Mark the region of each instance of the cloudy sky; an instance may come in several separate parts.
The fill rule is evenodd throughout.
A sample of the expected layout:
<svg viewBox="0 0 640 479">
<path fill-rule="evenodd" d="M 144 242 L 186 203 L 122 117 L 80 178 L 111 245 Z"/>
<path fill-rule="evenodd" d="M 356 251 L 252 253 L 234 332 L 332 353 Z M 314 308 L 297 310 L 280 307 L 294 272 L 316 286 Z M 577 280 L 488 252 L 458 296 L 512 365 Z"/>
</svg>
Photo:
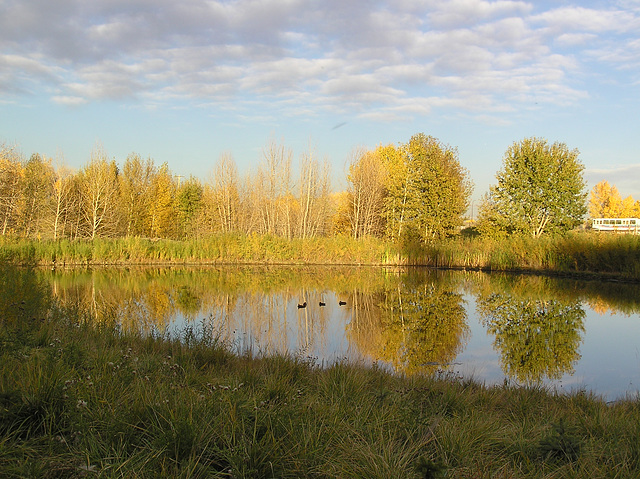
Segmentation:
<svg viewBox="0 0 640 479">
<path fill-rule="evenodd" d="M 414 133 L 424 132 L 459 150 L 460 160 L 476 184 L 474 198 L 480 197 L 494 181 L 507 146 L 528 136 L 544 137 L 580 150 L 590 188 L 603 178 L 616 185 L 623 195 L 640 199 L 640 0 L 597 1 L 421 0 L 0 0 L 0 143 L 16 145 L 26 157 L 35 152 L 63 159 L 72 168 L 84 166 L 97 142 L 121 164 L 132 151 L 159 164 L 166 162 L 174 173 L 206 179 L 218 156 L 230 151 L 242 172 L 259 163 L 263 149 L 272 137 L 294 150 L 296 158 L 308 150 L 330 161 L 336 187 L 344 187 L 345 161 L 355 148 L 407 142 Z"/>
</svg>

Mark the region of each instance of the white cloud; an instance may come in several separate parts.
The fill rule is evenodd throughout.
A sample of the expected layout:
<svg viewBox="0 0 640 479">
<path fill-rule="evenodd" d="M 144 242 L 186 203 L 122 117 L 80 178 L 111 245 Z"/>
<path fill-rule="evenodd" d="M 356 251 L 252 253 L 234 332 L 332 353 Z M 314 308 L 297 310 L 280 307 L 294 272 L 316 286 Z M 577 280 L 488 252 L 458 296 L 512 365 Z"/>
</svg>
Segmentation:
<svg viewBox="0 0 640 479">
<path fill-rule="evenodd" d="M 549 10 L 532 18 L 532 22 L 539 22 L 554 32 L 563 32 L 580 31 L 596 33 L 601 32 L 621 32 L 636 31 L 640 26 L 640 20 L 637 15 L 630 11 L 594 9 L 573 6 Z"/>
<path fill-rule="evenodd" d="M 79 106 L 88 103 L 87 99 L 82 97 L 74 96 L 54 96 L 50 99 L 55 103 L 68 106 Z"/>
<path fill-rule="evenodd" d="M 456 27 L 464 25 L 476 24 L 477 22 L 500 16 L 509 15 L 521 15 L 526 14 L 532 10 L 532 5 L 526 2 L 512 1 L 492 1 L 492 2 L 481 0 L 438 0 L 429 3 L 434 7 L 433 12 L 428 14 L 429 22 L 438 27 Z"/>
<path fill-rule="evenodd" d="M 567 33 L 565 34 L 561 34 L 555 39 L 555 43 L 560 46 L 565 47 L 575 47 L 589 44 L 597 39 L 597 35 L 592 33 Z"/>
<path fill-rule="evenodd" d="M 568 105 L 589 97 L 582 80 L 590 62 L 613 64 L 615 68 L 640 69 L 640 13 L 631 9 L 565 7 L 534 13 L 534 3 L 519 1 L 453 0 L 355 1 L 329 0 L 320 4 L 298 0 L 186 0 L 182 2 L 141 0 L 62 0 L 45 4 L 35 0 L 6 0 L 0 7 L 0 44 L 5 52 L 0 57 L 0 95 L 19 95 L 38 90 L 54 92 L 51 100 L 63 104 L 77 104 L 99 99 L 148 101 L 153 107 L 163 102 L 234 103 L 237 111 L 246 114 L 256 101 L 292 111 L 322 108 L 362 114 L 385 104 L 387 114 L 424 116 L 445 105 L 464 111 L 504 112 L 514 109 L 513 105 L 540 102 Z M 423 103 L 425 97 L 444 101 Z"/>
</svg>

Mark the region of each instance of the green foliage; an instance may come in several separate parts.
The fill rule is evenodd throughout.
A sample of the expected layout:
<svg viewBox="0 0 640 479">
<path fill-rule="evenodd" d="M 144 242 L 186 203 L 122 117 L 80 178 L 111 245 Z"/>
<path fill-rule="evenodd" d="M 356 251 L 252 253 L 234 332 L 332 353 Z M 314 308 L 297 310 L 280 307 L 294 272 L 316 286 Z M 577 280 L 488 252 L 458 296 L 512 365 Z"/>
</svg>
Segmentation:
<svg viewBox="0 0 640 479">
<path fill-rule="evenodd" d="M 424 457 L 420 457 L 416 466 L 416 470 L 420 477 L 424 479 L 437 479 L 438 477 L 442 477 L 442 475 L 446 469 L 443 465 L 430 460 Z"/>
<path fill-rule="evenodd" d="M 195 223 L 198 218 L 199 213 L 203 205 L 203 186 L 194 178 L 189 178 L 189 180 L 179 186 L 176 198 L 177 209 L 181 227 L 179 238 L 186 238 L 193 237 L 197 227 Z"/>
<path fill-rule="evenodd" d="M 575 150 L 569 150 L 565 144 L 561 143 L 548 144 L 546 140 L 537 138 L 527 138 L 510 146 L 503 159 L 503 169 L 497 173 L 497 185 L 491 187 L 489 196 L 485 198 L 480 210 L 479 230 L 488 235 L 499 237 L 505 234 L 524 234 L 537 237 L 546 232 L 565 232 L 579 225 L 586 211 L 586 185 L 583 175 L 584 167 L 578 158 L 579 152 Z"/>
<path fill-rule="evenodd" d="M 289 240 L 271 235 L 222 234 L 187 241 L 153 240 L 137 237 L 119 239 L 36 241 L 0 236 L 0 260 L 10 264 L 60 266 L 70 265 L 139 264 L 345 264 L 419 265 L 444 268 L 485 269 L 495 271 L 530 271 L 621 278 L 629 280 L 640 280 L 640 236 L 575 232 L 563 236 L 544 235 L 538 238 L 517 235 L 500 239 L 481 237 L 456 237 L 425 244 L 415 239 L 398 244 L 368 236 L 356 241 L 348 236 Z"/>
<path fill-rule="evenodd" d="M 322 237 L 289 240 L 273 235 L 246 235 L 234 233 L 213 235 L 205 238 L 193 239 L 187 241 L 159 240 L 137 237 L 111 239 L 107 238 L 98 238 L 93 241 L 81 240 L 44 240 L 36 242 L 22 239 L 0 237 L 0 259 L 17 264 L 66 265 L 91 264 L 116 264 L 199 263 L 203 264 L 218 263 L 232 264 L 238 263 L 289 264 L 309 263 L 314 264 L 380 264 L 392 262 L 399 257 L 399 251 L 393 244 L 370 237 L 358 241 L 348 236 Z"/>
</svg>

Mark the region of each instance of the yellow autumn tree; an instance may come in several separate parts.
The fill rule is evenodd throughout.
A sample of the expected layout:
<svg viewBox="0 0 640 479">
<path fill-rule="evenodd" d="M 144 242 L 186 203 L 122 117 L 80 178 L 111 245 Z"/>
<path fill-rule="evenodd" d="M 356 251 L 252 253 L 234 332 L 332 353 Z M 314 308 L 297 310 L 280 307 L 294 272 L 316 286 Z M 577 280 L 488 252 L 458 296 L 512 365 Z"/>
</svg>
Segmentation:
<svg viewBox="0 0 640 479">
<path fill-rule="evenodd" d="M 4 235 L 15 231 L 19 221 L 19 210 L 22 199 L 22 185 L 24 177 L 24 168 L 19 154 L 15 148 L 0 144 L 0 224 L 1 234 Z"/>
<path fill-rule="evenodd" d="M 150 206 L 150 211 L 149 218 L 151 223 L 150 231 L 152 236 L 156 237 L 171 238 L 175 233 L 175 219 L 177 215 L 174 202 L 177 187 L 169 169 L 167 163 L 163 163 L 156 173 L 152 184 L 153 200 Z"/>
<path fill-rule="evenodd" d="M 594 186 L 591 192 L 589 203 L 589 213 L 592 218 L 618 218 L 633 217 L 637 216 L 639 212 L 638 203 L 630 195 L 623 200 L 615 185 L 610 185 L 605 179 Z"/>
</svg>

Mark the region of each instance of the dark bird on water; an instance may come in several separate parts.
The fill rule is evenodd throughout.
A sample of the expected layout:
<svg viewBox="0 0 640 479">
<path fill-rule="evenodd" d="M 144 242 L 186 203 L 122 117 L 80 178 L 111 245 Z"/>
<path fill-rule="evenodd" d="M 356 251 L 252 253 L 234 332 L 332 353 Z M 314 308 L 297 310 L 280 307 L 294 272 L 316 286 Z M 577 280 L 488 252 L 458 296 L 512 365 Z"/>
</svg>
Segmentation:
<svg viewBox="0 0 640 479">
<path fill-rule="evenodd" d="M 324 302 L 320 301 L 319 304 L 320 307 L 324 306 L 327 304 Z"/>
<path fill-rule="evenodd" d="M 342 306 L 347 304 L 346 301 L 344 301 L 340 300 L 339 303 L 340 306 Z"/>
<path fill-rule="evenodd" d="M 297 306 L 299 309 L 306 308 L 307 304 L 306 300 L 304 303 L 300 304 L 297 305 Z"/>
</svg>

